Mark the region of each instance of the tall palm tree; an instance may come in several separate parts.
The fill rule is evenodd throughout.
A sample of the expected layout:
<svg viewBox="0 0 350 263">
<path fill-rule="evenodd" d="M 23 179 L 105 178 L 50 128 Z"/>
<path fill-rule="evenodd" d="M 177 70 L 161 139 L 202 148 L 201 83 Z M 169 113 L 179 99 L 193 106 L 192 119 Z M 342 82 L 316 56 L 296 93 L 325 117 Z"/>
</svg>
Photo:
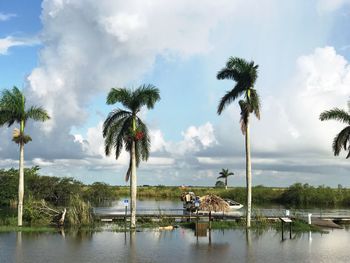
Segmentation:
<svg viewBox="0 0 350 263">
<path fill-rule="evenodd" d="M 219 79 L 230 79 L 236 82 L 235 86 L 222 97 L 218 106 L 217 112 L 219 116 L 228 105 L 239 97 L 243 95 L 245 99 L 238 101 L 241 109 L 241 121 L 240 119 L 242 133 L 245 135 L 246 163 L 246 184 L 247 188 L 246 225 L 249 228 L 251 224 L 251 202 L 252 198 L 251 189 L 252 185 L 251 170 L 250 138 L 249 119 L 251 113 L 254 113 L 259 120 L 260 118 L 260 100 L 257 92 L 254 86 L 258 76 L 258 66 L 253 61 L 249 62 L 241 58 L 234 57 L 230 57 L 227 62 L 225 67 L 218 72 L 217 77 Z"/>
<path fill-rule="evenodd" d="M 220 175 L 221 176 L 217 177 L 217 179 L 224 178 L 225 180 L 225 188 L 227 191 L 227 180 L 229 176 L 234 175 L 234 173 L 233 172 L 229 172 L 229 170 L 227 169 L 221 169 L 223 170 L 219 173 Z"/>
<path fill-rule="evenodd" d="M 155 103 L 160 99 L 159 91 L 154 85 L 143 85 L 134 90 L 122 88 L 112 88 L 107 97 L 107 104 L 121 103 L 126 109 L 116 109 L 109 113 L 109 114 L 103 125 L 103 136 L 105 140 L 105 153 L 109 156 L 114 148 L 115 157 L 117 160 L 124 146 L 130 154 L 130 158 L 129 167 L 126 174 L 126 180 L 127 182 L 131 176 L 130 184 L 131 194 L 131 204 L 130 208 L 131 212 L 130 228 L 136 228 L 136 205 L 137 187 L 136 168 L 139 164 L 141 160 L 147 160 L 149 156 L 150 146 L 150 138 L 147 127 L 143 121 L 139 118 L 138 114 L 143 106 L 145 106 L 149 109 L 153 108 Z"/>
<path fill-rule="evenodd" d="M 332 147 L 335 156 L 338 156 L 341 150 L 348 151 L 347 157 L 345 158 L 350 158 L 350 100 L 348 103 L 348 109 L 349 113 L 341 109 L 337 108 L 332 109 L 328 111 L 325 111 L 320 114 L 320 119 L 321 121 L 328 120 L 336 120 L 344 123 L 349 126 L 347 126 L 342 130 L 341 130 L 339 134 L 334 138 Z"/>
<path fill-rule="evenodd" d="M 37 121 L 45 121 L 50 118 L 47 112 L 42 107 L 32 106 L 26 109 L 26 100 L 24 95 L 17 87 L 14 87 L 10 90 L 6 89 L 2 91 L 0 99 L 0 126 L 7 124 L 9 127 L 15 123 L 19 123 L 20 127 L 19 129 L 15 128 L 13 132 L 13 141 L 18 144 L 20 148 L 19 169 L 19 177 L 18 200 L 18 226 L 22 226 L 23 207 L 24 185 L 24 145 L 32 140 L 30 136 L 24 133 L 25 126 L 28 120 L 31 119 Z"/>
</svg>

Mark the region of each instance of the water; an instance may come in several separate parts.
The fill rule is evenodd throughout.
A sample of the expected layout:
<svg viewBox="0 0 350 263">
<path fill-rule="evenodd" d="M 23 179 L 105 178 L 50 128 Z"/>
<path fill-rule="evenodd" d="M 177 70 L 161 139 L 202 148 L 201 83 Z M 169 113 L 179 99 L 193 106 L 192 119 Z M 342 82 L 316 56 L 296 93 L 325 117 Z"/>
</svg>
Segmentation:
<svg viewBox="0 0 350 263">
<path fill-rule="evenodd" d="M 210 244 L 208 237 L 202 237 L 196 238 L 192 230 L 179 228 L 172 231 L 163 231 L 151 230 L 133 233 L 127 232 L 118 233 L 106 231 L 94 233 L 86 232 L 79 232 L 62 235 L 58 233 L 35 234 L 31 233 L 0 233 L 0 262 L 35 263 L 78 262 L 169 262 L 179 262 L 273 262 L 350 262 L 350 257 L 349 245 L 350 241 L 350 232 L 346 230 L 333 230 L 329 234 L 307 233 L 295 236 L 291 239 L 281 241 L 281 233 L 273 230 L 269 230 L 262 233 L 250 232 L 243 230 L 218 230 L 212 231 Z"/>
<path fill-rule="evenodd" d="M 183 214 L 183 203 L 179 200 L 165 200 L 145 199 L 143 200 L 137 200 L 137 214 Z M 290 215 L 292 216 L 305 217 L 306 219 L 308 213 L 311 213 L 313 217 L 335 217 L 333 218 L 342 217 L 350 217 L 350 209 L 340 208 L 312 208 L 302 209 L 290 209 Z M 259 207 L 253 207 L 253 215 L 269 216 L 273 217 L 284 216 L 286 212 L 286 208 L 281 205 L 269 205 L 271 206 Z M 125 214 L 125 208 L 123 202 L 124 198 L 117 201 L 113 201 L 109 206 L 103 207 L 97 207 L 93 210 L 99 214 Z M 234 215 L 240 216 L 244 216 L 245 212 L 244 208 L 241 209 L 236 211 L 235 210 Z"/>
</svg>

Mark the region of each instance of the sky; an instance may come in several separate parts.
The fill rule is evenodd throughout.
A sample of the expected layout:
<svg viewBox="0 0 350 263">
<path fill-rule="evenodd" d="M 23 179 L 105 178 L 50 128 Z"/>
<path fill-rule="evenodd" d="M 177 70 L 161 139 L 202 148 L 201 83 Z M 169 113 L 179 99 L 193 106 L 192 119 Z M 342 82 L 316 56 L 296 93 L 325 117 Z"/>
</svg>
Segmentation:
<svg viewBox="0 0 350 263">
<path fill-rule="evenodd" d="M 244 139 L 239 126 L 240 111 L 236 101 L 218 117 L 216 110 L 220 98 L 235 85 L 233 81 L 216 79 L 217 73 L 231 56 L 252 60 L 259 65 L 259 76 L 255 87 L 261 96 L 261 120 L 251 119 L 251 141 L 253 185 L 287 186 L 297 182 L 336 187 L 339 183 L 350 188 L 350 163 L 344 152 L 334 158 L 331 146 L 334 137 L 345 125 L 333 121 L 321 122 L 318 117 L 322 111 L 338 107 L 347 110 L 350 97 L 350 0 L 281 1 L 277 0 L 224 0 L 210 1 L 180 0 L 176 1 L 144 0 L 44 0 L 20 1 L 0 1 L 0 90 L 18 87 L 25 93 L 28 105 L 44 106 L 52 118 L 46 123 L 27 123 L 26 130 L 34 140 L 25 146 L 25 167 L 39 165 L 42 174 L 73 177 L 86 183 L 100 181 L 115 185 L 127 185 L 124 180 L 129 158 L 128 153 L 123 152 L 118 160 L 111 156 L 105 157 L 102 124 L 109 112 L 122 105 L 105 105 L 107 94 L 112 87 L 136 88 L 141 85 L 150 83 L 159 88 L 161 99 L 152 110 L 141 110 L 140 115 L 149 126 L 152 142 L 150 159 L 140 165 L 137 175 L 139 185 L 194 185 L 213 186 L 223 167 L 235 173 L 229 180 L 229 185 L 242 187 L 245 183 L 245 158 Z M 10 140 L 13 127 L 0 127 L 0 170 L 18 166 L 19 148 Z"/>
</svg>

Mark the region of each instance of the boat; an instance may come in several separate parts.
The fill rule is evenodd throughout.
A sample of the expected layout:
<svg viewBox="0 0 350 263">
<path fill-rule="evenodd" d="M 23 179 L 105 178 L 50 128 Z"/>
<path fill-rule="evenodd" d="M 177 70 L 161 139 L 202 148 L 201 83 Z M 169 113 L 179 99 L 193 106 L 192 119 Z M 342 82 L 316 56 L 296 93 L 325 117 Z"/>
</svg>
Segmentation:
<svg viewBox="0 0 350 263">
<path fill-rule="evenodd" d="M 199 210 L 200 202 L 200 197 L 195 195 L 193 192 L 186 192 L 181 195 L 181 199 L 183 202 L 183 208 L 184 214 L 194 213 L 203 214 L 207 214 L 210 212 L 206 211 Z M 224 214 L 237 214 L 237 210 L 242 209 L 243 205 L 235 201 L 230 199 L 224 198 L 224 201 L 228 203 L 229 207 L 229 210 Z M 223 212 L 216 212 L 212 211 L 212 214 L 217 214 L 222 216 Z"/>
<path fill-rule="evenodd" d="M 235 201 L 230 199 L 225 199 L 224 197 L 224 200 L 228 203 L 230 208 L 229 207 L 229 211 L 232 211 L 237 210 L 243 208 L 243 205 Z"/>
</svg>

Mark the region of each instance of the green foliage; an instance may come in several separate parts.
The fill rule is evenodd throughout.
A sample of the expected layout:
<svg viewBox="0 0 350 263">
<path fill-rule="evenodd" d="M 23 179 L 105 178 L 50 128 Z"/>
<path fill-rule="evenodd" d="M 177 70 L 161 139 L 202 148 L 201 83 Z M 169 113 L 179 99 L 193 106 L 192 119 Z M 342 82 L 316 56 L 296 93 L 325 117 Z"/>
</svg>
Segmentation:
<svg viewBox="0 0 350 263">
<path fill-rule="evenodd" d="M 28 109 L 26 109 L 26 100 L 23 93 L 16 87 L 14 87 L 10 90 L 6 89 L 2 91 L 0 99 L 0 126 L 7 124 L 9 128 L 13 123 L 21 123 L 25 124 L 29 118 L 38 121 L 45 121 L 50 118 L 46 111 L 40 107 L 32 106 Z M 21 127 L 20 133 L 22 134 L 22 137 L 25 136 L 23 131 L 24 127 Z"/>
<path fill-rule="evenodd" d="M 225 183 L 219 180 L 217 182 L 216 180 L 215 187 L 218 188 L 224 188 L 225 187 Z"/>
<path fill-rule="evenodd" d="M 69 206 L 69 210 L 68 208 L 66 219 L 67 217 L 67 222 L 71 225 L 79 226 L 84 225 L 89 225 L 93 223 L 92 210 L 92 208 L 89 202 L 85 202 L 79 195 L 72 195 L 70 199 Z"/>
<path fill-rule="evenodd" d="M 233 172 L 229 172 L 229 170 L 227 169 L 221 169 L 223 170 L 219 173 L 220 175 L 220 176 L 216 178 L 218 179 L 223 178 L 227 178 L 232 175 L 234 175 L 234 174 Z"/>
<path fill-rule="evenodd" d="M 343 110 L 336 108 L 326 111 L 322 112 L 320 115 L 320 119 L 321 121 L 328 120 L 336 120 L 345 124 L 349 125 L 344 128 L 340 131 L 338 135 L 335 136 L 332 147 L 333 149 L 334 155 L 337 156 L 340 154 L 341 150 L 348 151 L 347 157 L 345 158 L 350 158 L 350 100 L 348 103 L 349 113 Z"/>
<path fill-rule="evenodd" d="M 50 213 L 46 213 L 48 212 L 39 208 L 43 205 L 47 206 L 46 205 L 45 201 L 39 201 L 34 199 L 30 196 L 26 201 L 24 204 L 24 210 L 23 217 L 24 221 L 30 224 L 31 225 L 49 225 L 53 220 L 53 215 Z"/>
<path fill-rule="evenodd" d="M 105 183 L 99 182 L 95 182 L 86 189 L 83 193 L 84 200 L 88 200 L 94 204 L 100 204 L 106 201 L 112 200 L 115 199 L 115 192 L 111 186 Z"/>
<path fill-rule="evenodd" d="M 246 121 L 250 113 L 254 113 L 259 120 L 260 116 L 260 100 L 258 95 L 254 87 L 256 80 L 258 76 L 258 66 L 253 61 L 249 62 L 241 58 L 234 57 L 230 57 L 226 64 L 226 66 L 218 72 L 217 77 L 219 79 L 230 79 L 235 81 L 236 83 L 233 89 L 227 92 L 221 99 L 218 106 L 217 113 L 220 115 L 227 106 L 234 101 L 239 97 L 243 95 L 245 96 L 245 100 L 241 100 L 239 103 L 241 107 L 241 117 L 242 126 Z"/>
<path fill-rule="evenodd" d="M 334 189 L 324 186 L 324 185 L 316 187 L 306 184 L 296 183 L 286 189 L 278 200 L 281 203 L 299 207 L 304 206 L 318 206 L 320 205 L 325 206 L 348 205 L 350 204 L 350 190 L 342 188 Z"/>
<path fill-rule="evenodd" d="M 131 152 L 132 142 L 135 142 L 135 146 L 136 166 L 138 166 L 141 160 L 147 161 L 149 156 L 150 146 L 150 138 L 147 126 L 143 122 L 137 115 L 143 106 L 145 106 L 149 109 L 153 108 L 155 103 L 160 99 L 159 91 L 154 85 L 142 85 L 135 90 L 120 88 L 112 88 L 107 97 L 107 104 L 111 104 L 120 103 L 124 106 L 126 110 L 116 109 L 110 112 L 103 125 L 103 134 L 105 145 L 105 151 L 106 155 L 110 155 L 114 149 L 115 158 L 118 159 L 123 148 L 125 148 L 127 152 Z M 129 168 L 126 174 L 126 182 L 129 178 L 131 173 L 131 157 Z"/>
<path fill-rule="evenodd" d="M 9 206 L 13 201 L 17 200 L 18 190 L 18 170 L 13 169 L 5 170 L 1 169 L 3 170 L 0 170 L 0 206 Z"/>
<path fill-rule="evenodd" d="M 27 199 L 30 195 L 34 200 L 44 200 L 53 205 L 67 205 L 70 199 L 70 196 L 79 194 L 79 195 L 83 196 L 84 200 L 94 202 L 92 203 L 97 204 L 101 201 L 112 200 L 116 199 L 119 190 L 114 189 L 113 187 L 103 183 L 98 183 L 98 182 L 88 186 L 84 186 L 81 182 L 69 177 L 59 177 L 39 175 L 39 167 L 35 166 L 35 167 L 24 169 L 25 177 L 25 194 Z M 15 203 L 18 197 L 18 170 L 13 168 L 8 170 L 0 170 L 0 206 L 8 206 L 12 203 Z M 124 194 L 121 190 L 120 195 Z"/>
</svg>

